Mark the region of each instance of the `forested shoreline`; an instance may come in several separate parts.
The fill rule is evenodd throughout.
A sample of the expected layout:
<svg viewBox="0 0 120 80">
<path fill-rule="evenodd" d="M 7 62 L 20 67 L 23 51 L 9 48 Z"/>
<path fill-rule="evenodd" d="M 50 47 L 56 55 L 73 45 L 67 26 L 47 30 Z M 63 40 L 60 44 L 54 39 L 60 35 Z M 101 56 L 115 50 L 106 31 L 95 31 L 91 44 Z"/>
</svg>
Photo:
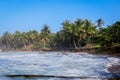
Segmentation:
<svg viewBox="0 0 120 80">
<path fill-rule="evenodd" d="M 44 25 L 42 29 L 40 31 L 32 30 L 31 30 L 27 32 L 21 32 L 17 31 L 12 34 L 8 32 L 4 32 L 4 33 L 0 38 L 0 49 L 6 51 L 12 50 L 27 51 L 29 50 L 34 51 L 45 49 L 74 49 L 78 50 L 82 48 L 90 48 L 107 49 L 112 49 L 118 51 L 119 51 L 120 47 L 120 21 L 117 21 L 113 24 L 107 26 L 106 28 L 101 26 L 105 23 L 104 22 L 102 19 L 99 19 L 96 21 L 97 25 L 93 24 L 90 20 L 86 19 L 85 20 L 81 19 L 78 19 L 73 22 L 67 21 L 69 20 L 64 21 L 61 25 L 62 25 L 62 29 L 59 31 L 55 33 L 52 33 L 49 26 L 48 25 Z"/>
</svg>

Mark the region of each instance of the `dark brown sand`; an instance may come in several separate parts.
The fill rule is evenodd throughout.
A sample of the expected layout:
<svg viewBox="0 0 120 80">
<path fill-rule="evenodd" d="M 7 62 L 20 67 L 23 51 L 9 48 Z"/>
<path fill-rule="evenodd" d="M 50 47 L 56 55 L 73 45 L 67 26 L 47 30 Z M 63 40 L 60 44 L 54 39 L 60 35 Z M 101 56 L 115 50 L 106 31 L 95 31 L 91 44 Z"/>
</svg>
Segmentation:
<svg viewBox="0 0 120 80">
<path fill-rule="evenodd" d="M 109 68 L 108 69 L 111 73 L 120 74 L 120 65 L 114 65 Z"/>
</svg>

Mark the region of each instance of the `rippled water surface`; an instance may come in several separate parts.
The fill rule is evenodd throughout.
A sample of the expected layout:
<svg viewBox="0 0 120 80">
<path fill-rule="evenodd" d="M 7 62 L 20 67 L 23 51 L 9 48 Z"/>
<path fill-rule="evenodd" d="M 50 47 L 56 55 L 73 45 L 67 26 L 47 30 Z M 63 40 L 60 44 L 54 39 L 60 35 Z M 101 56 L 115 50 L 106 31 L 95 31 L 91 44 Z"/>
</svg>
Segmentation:
<svg viewBox="0 0 120 80">
<path fill-rule="evenodd" d="M 93 79 L 102 80 L 99 78 L 110 78 L 115 77 L 106 69 L 109 67 L 116 64 L 119 65 L 120 65 L 120 57 L 115 57 L 103 55 L 93 55 L 85 53 L 79 52 L 80 53 L 60 52 L 0 52 L 0 80 L 29 80 L 27 79 L 34 80 L 95 80 Z M 54 76 L 75 77 L 77 78 L 72 78 L 71 79 L 66 78 L 48 77 L 35 77 L 31 78 L 17 77 L 12 78 L 4 76 L 7 75 L 37 75 Z M 82 77 L 80 78 L 77 77 Z"/>
</svg>

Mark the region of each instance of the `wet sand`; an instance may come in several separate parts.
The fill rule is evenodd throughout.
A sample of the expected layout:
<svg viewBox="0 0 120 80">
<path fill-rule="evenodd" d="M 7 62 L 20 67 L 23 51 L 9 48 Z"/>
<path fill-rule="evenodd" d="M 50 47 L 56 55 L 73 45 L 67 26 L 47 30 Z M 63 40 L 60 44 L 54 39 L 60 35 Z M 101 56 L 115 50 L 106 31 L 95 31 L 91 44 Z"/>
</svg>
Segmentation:
<svg viewBox="0 0 120 80">
<path fill-rule="evenodd" d="M 120 65 L 114 65 L 108 68 L 108 69 L 111 73 L 116 74 L 120 74 Z"/>
</svg>

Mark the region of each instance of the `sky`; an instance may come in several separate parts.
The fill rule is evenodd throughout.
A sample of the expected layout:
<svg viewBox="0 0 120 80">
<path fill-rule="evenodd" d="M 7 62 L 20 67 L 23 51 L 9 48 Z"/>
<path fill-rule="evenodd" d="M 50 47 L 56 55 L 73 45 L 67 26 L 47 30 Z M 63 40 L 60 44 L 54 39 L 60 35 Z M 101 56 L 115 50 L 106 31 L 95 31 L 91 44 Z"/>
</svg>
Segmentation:
<svg viewBox="0 0 120 80">
<path fill-rule="evenodd" d="M 110 25 L 119 20 L 120 20 L 120 0 L 0 0 L 0 35 L 1 35 L 6 31 L 10 32 L 11 33 L 15 32 L 17 30 L 22 32 L 31 30 L 35 30 L 40 31 L 40 30 L 43 26 L 45 24 L 49 25 L 52 32 L 56 32 L 60 30 L 62 28 L 61 23 L 66 20 L 74 21 L 79 18 L 91 20 L 92 23 L 96 24 L 96 20 L 100 18 L 102 18 L 104 21 L 104 25 L 102 26 L 106 27 L 106 25 Z"/>
</svg>

